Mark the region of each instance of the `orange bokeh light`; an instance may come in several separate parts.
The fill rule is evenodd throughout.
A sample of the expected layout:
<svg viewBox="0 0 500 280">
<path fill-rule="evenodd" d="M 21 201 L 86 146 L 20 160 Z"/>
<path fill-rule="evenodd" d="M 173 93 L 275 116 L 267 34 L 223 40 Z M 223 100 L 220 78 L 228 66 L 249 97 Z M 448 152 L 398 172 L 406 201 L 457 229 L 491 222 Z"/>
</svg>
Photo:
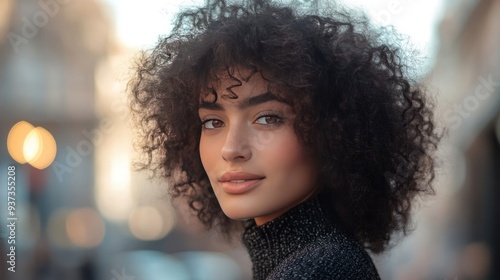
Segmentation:
<svg viewBox="0 0 500 280">
<path fill-rule="evenodd" d="M 43 169 L 49 166 L 55 158 L 57 151 L 56 141 L 49 131 L 41 127 L 36 127 L 25 121 L 20 121 L 13 126 L 8 135 L 7 144 L 8 152 L 14 160 L 21 164 L 28 163 L 38 169 Z"/>
</svg>

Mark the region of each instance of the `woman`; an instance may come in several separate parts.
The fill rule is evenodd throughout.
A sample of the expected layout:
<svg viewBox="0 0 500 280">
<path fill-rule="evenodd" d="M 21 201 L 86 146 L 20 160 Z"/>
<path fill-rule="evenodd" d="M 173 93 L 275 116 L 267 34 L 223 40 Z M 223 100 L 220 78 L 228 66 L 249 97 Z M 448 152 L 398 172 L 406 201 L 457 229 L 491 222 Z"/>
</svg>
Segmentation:
<svg viewBox="0 0 500 280">
<path fill-rule="evenodd" d="M 241 237 L 251 256 L 254 279 L 379 279 L 378 273 L 366 249 L 376 254 L 386 249 L 393 233 L 407 231 L 414 197 L 433 193 L 434 162 L 433 155 L 440 137 L 434 127 L 432 107 L 422 86 L 412 82 L 405 72 L 405 64 L 398 49 L 381 40 L 381 35 L 374 31 L 366 21 L 349 14 L 326 9 L 320 14 L 308 14 L 300 10 L 259 0 L 244 5 L 230 4 L 223 0 L 216 0 L 201 8 L 181 13 L 171 34 L 160 41 L 151 54 L 143 56 L 138 63 L 136 76 L 131 82 L 131 109 L 142 132 L 139 140 L 147 157 L 140 168 L 156 171 L 168 180 L 173 197 L 186 197 L 197 216 L 208 228 L 215 227 L 227 237 Z"/>
</svg>

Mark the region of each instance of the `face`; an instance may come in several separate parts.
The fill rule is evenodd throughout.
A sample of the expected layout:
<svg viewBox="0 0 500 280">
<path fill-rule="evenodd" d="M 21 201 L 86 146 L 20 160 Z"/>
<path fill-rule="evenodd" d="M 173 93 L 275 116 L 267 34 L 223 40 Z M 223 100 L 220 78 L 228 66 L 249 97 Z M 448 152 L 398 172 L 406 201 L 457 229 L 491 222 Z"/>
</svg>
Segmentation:
<svg viewBox="0 0 500 280">
<path fill-rule="evenodd" d="M 290 105 L 277 100 L 276 95 L 268 92 L 268 84 L 258 72 L 253 75 L 245 82 L 242 77 L 247 77 L 250 72 L 237 69 L 233 75 L 241 81 L 243 85 L 231 88 L 238 98 L 232 99 L 225 97 L 230 94 L 226 89 L 236 82 L 228 77 L 221 77 L 221 81 L 213 86 L 218 94 L 217 103 L 212 103 L 210 94 L 200 101 L 199 116 L 202 121 L 202 130 L 200 142 L 200 154 L 202 163 L 221 207 L 227 216 L 235 220 L 254 218 L 258 226 L 278 217 L 294 206 L 306 200 L 316 192 L 317 168 L 313 160 L 304 150 L 300 144 L 293 128 L 295 116 Z"/>
</svg>

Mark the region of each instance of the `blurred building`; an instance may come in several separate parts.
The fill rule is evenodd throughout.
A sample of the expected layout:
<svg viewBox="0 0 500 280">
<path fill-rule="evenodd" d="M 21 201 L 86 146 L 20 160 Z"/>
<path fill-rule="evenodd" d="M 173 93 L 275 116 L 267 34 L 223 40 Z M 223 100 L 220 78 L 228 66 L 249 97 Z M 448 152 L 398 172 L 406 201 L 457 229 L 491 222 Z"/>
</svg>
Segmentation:
<svg viewBox="0 0 500 280">
<path fill-rule="evenodd" d="M 16 206 L 19 219 L 16 240 L 17 257 L 16 273 L 5 275 L 13 279 L 74 279 L 85 266 L 85 260 L 96 254 L 95 250 L 87 249 L 70 242 L 66 234 L 63 213 L 72 214 L 71 209 L 91 208 L 93 204 L 94 155 L 91 151 L 85 156 L 71 158 L 71 167 L 66 162 L 70 148 L 77 149 L 74 145 L 82 139 L 81 130 L 91 130 L 97 122 L 95 107 L 96 98 L 95 73 L 101 62 L 114 51 L 111 22 L 98 1 L 50 1 L 2 0 L 2 15 L 0 23 L 0 82 L 1 140 L 5 143 L 10 128 L 18 121 L 25 120 L 36 126 L 41 126 L 51 132 L 57 142 L 58 150 L 55 162 L 63 163 L 65 172 L 61 174 L 51 167 L 41 170 L 32 167 L 28 164 L 22 165 L 11 160 L 3 143 L 0 148 L 2 170 L 9 164 L 15 164 L 17 168 Z M 99 216 L 90 214 L 76 221 L 97 221 L 96 238 L 100 238 Z M 0 197 L 5 198 L 5 193 L 1 192 Z M 1 214 L 6 214 L 3 208 Z"/>
<path fill-rule="evenodd" d="M 500 245 L 500 220 L 497 216 L 500 211 L 500 177 L 498 172 L 500 168 L 500 12 L 500 1 L 491 0 L 471 1 L 449 2 L 450 6 L 441 26 L 442 47 L 436 67 L 432 74 L 433 83 L 440 93 L 444 126 L 449 128 L 449 149 L 446 154 L 451 155 L 444 164 L 451 164 L 450 172 L 445 174 L 448 178 L 442 187 L 451 189 L 446 193 L 449 204 L 447 222 L 451 227 L 443 229 L 446 235 L 451 237 L 448 246 L 456 257 L 451 273 L 467 279 L 500 279 Z"/>
<path fill-rule="evenodd" d="M 441 127 L 447 131 L 440 148 L 440 159 L 436 186 L 437 196 L 429 201 L 422 204 L 416 217 L 416 230 L 410 237 L 386 256 L 381 258 L 384 267 L 389 264 L 390 269 L 384 271 L 387 279 L 500 279 L 500 237 L 500 221 L 498 217 L 500 201 L 500 50 L 500 0 L 478 0 L 476 1 L 447 1 L 444 17 L 439 28 L 440 49 L 433 68 L 428 75 L 429 90 L 435 95 L 438 111 L 437 117 Z"/>
<path fill-rule="evenodd" d="M 448 212 L 447 223 L 452 226 L 443 229 L 444 234 L 451 237 L 448 243 L 448 248 L 455 257 L 450 273 L 466 279 L 500 279 L 500 220 L 497 215 L 500 211 L 500 129 L 500 1 L 492 0 L 466 1 L 450 2 L 448 11 L 441 26 L 442 47 L 436 67 L 432 74 L 433 83 L 439 91 L 441 100 L 444 125 L 449 128 L 449 149 L 446 154 L 451 155 L 444 164 L 452 165 L 442 188 L 448 188 L 447 195 Z"/>
</svg>

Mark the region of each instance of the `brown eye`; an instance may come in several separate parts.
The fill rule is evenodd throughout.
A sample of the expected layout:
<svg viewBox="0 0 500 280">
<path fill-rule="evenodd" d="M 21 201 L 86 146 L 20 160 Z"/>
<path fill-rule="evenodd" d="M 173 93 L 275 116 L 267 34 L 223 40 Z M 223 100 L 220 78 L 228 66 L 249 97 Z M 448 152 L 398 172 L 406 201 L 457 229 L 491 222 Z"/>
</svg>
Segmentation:
<svg viewBox="0 0 500 280">
<path fill-rule="evenodd" d="M 268 115 L 260 117 L 255 121 L 258 123 L 264 125 L 269 125 L 276 124 L 280 122 L 280 117 L 273 115 Z"/>
<path fill-rule="evenodd" d="M 211 120 L 204 121 L 202 125 L 204 129 L 213 129 L 223 127 L 224 123 L 222 121 L 215 119 L 209 119 Z"/>
</svg>

